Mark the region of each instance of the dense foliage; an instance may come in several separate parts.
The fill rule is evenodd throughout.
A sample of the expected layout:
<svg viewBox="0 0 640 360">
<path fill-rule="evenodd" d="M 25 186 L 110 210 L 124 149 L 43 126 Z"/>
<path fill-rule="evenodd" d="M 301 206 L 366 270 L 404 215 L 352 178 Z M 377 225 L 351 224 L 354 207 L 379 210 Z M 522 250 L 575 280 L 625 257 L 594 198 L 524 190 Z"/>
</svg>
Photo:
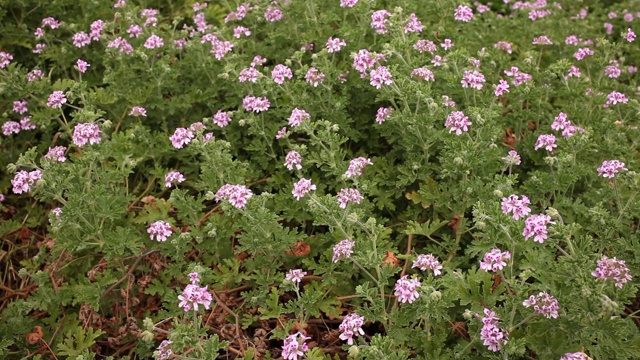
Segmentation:
<svg viewBox="0 0 640 360">
<path fill-rule="evenodd" d="M 476 3 L 451 1 L 297 0 L 197 3 L 190 1 L 140 1 L 0 0 L 0 122 L 0 203 L 1 219 L 0 355 L 4 358 L 101 358 L 214 359 L 218 357 L 309 359 L 351 358 L 384 359 L 639 359 L 637 270 L 640 264 L 639 86 L 638 5 L 582 0 Z"/>
</svg>

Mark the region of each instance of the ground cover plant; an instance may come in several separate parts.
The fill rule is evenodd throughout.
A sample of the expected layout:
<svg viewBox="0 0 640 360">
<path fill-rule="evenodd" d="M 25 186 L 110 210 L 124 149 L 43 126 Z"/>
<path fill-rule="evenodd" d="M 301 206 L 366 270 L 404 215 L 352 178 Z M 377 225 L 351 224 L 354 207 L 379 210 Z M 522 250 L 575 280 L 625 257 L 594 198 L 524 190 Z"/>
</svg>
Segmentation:
<svg viewBox="0 0 640 360">
<path fill-rule="evenodd" d="M 0 269 L 0 357 L 8 359 L 336 359 L 640 359 L 638 268 L 640 264 L 639 86 L 637 78 L 640 5 L 636 2 L 568 1 L 488 2 L 347 0 L 315 1 L 140 1 L 0 0 L 0 99 L 2 131 L 0 138 Z"/>
</svg>

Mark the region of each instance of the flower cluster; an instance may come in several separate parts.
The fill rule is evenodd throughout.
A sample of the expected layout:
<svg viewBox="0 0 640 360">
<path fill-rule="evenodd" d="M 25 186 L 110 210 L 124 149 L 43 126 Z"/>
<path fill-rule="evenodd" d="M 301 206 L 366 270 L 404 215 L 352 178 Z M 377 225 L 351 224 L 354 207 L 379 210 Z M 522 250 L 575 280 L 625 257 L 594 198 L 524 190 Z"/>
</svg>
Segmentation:
<svg viewBox="0 0 640 360">
<path fill-rule="evenodd" d="M 28 172 L 24 170 L 19 170 L 15 175 L 11 182 L 13 186 L 12 191 L 16 194 L 20 194 L 25 193 L 30 191 L 32 186 L 42 177 L 42 172 L 39 170 L 35 170 Z"/>
<path fill-rule="evenodd" d="M 74 128 L 72 140 L 75 145 L 81 147 L 88 143 L 92 145 L 100 143 L 102 139 L 100 138 L 101 131 L 98 125 L 93 123 L 78 123 Z"/>
<path fill-rule="evenodd" d="M 389 107 L 380 107 L 377 111 L 375 121 L 376 123 L 381 124 L 387 120 L 390 116 L 393 111 L 393 108 Z"/>
<path fill-rule="evenodd" d="M 333 255 L 332 260 L 335 264 L 340 258 L 350 258 L 353 251 L 353 246 L 354 248 L 356 242 L 345 239 L 336 244 L 333 248 Z"/>
<path fill-rule="evenodd" d="M 603 107 L 607 108 L 611 105 L 615 105 L 619 103 L 625 104 L 628 103 L 628 98 L 624 94 L 617 91 L 613 91 L 607 95 L 607 100 Z"/>
<path fill-rule="evenodd" d="M 302 163 L 302 158 L 300 154 L 296 151 L 292 150 L 287 153 L 284 164 L 288 170 L 293 171 L 294 167 L 298 170 L 302 170 L 301 161 Z"/>
<path fill-rule="evenodd" d="M 412 268 L 418 268 L 422 271 L 426 271 L 427 269 L 432 270 L 435 276 L 441 275 L 442 266 L 436 257 L 432 254 L 420 254 L 417 259 L 413 261 Z"/>
<path fill-rule="evenodd" d="M 200 280 L 197 273 L 189 273 L 191 283 L 184 288 L 182 294 L 177 297 L 180 301 L 178 306 L 186 312 L 193 310 L 197 312 L 199 308 L 199 305 L 203 305 L 205 309 L 209 310 L 212 299 L 212 295 L 208 291 L 208 286 L 200 287 L 198 284 Z"/>
<path fill-rule="evenodd" d="M 501 207 L 504 214 L 507 215 L 510 213 L 513 213 L 512 217 L 516 220 L 523 218 L 531 212 L 531 209 L 526 205 L 530 205 L 530 201 L 527 196 L 523 195 L 521 200 L 517 195 L 513 194 L 508 197 L 503 198 Z"/>
<path fill-rule="evenodd" d="M 585 130 L 581 127 L 573 125 L 571 121 L 568 117 L 566 113 L 561 112 L 554 118 L 554 122 L 550 125 L 552 129 L 558 131 L 562 130 L 562 136 L 567 139 L 571 137 L 577 133 L 577 132 L 584 133 Z"/>
<path fill-rule="evenodd" d="M 526 241 L 533 236 L 533 241 L 536 242 L 543 243 L 548 237 L 548 233 L 547 224 L 555 224 L 555 222 L 551 221 L 551 216 L 544 214 L 536 214 L 531 216 L 525 220 L 525 228 L 522 234 L 525 238 Z"/>
<path fill-rule="evenodd" d="M 282 357 L 286 360 L 298 360 L 298 357 L 302 357 L 308 349 L 308 345 L 304 342 L 311 337 L 306 336 L 299 332 L 288 336 L 284 341 L 282 349 Z"/>
<path fill-rule="evenodd" d="M 174 185 L 180 183 L 181 183 L 186 180 L 183 174 L 179 172 L 175 171 L 171 171 L 165 175 L 165 186 L 166 188 L 170 188 Z"/>
<path fill-rule="evenodd" d="M 585 354 L 586 353 L 580 352 L 577 352 L 573 353 L 567 353 L 559 359 L 562 360 L 590 360 L 592 359 Z"/>
<path fill-rule="evenodd" d="M 421 286 L 421 282 L 415 278 L 408 279 L 408 275 L 405 275 L 397 281 L 395 285 L 394 292 L 399 302 L 404 303 L 408 302 L 413 303 L 420 295 L 416 289 Z"/>
<path fill-rule="evenodd" d="M 498 327 L 499 318 L 496 313 L 485 307 L 484 312 L 486 316 L 482 317 L 478 314 L 477 316 L 480 317 L 483 324 L 480 334 L 480 338 L 483 342 L 483 345 L 487 346 L 490 351 L 496 352 L 501 350 L 504 345 L 508 342 L 508 334 L 505 330 Z"/>
<path fill-rule="evenodd" d="M 304 276 L 308 274 L 300 269 L 291 269 L 285 276 L 285 280 L 288 281 L 299 284 Z"/>
<path fill-rule="evenodd" d="M 361 157 L 357 157 L 359 158 L 352 159 L 349 164 L 349 166 L 345 174 L 348 178 L 355 176 L 361 176 L 362 174 L 362 169 L 367 165 L 371 165 L 373 164 L 369 158 Z"/>
<path fill-rule="evenodd" d="M 156 240 L 162 242 L 166 241 L 168 237 L 170 237 L 173 233 L 171 224 L 163 220 L 159 220 L 151 224 L 147 230 L 147 232 L 150 236 L 150 240 Z"/>
<path fill-rule="evenodd" d="M 506 251 L 501 251 L 500 249 L 494 248 L 489 252 L 484 254 L 483 259 L 480 263 L 480 268 L 488 272 L 491 271 L 495 272 L 503 270 L 507 265 L 506 260 L 511 258 L 510 252 Z"/>
<path fill-rule="evenodd" d="M 531 295 L 527 300 L 523 301 L 523 305 L 528 308 L 533 306 L 535 313 L 545 316 L 547 318 L 558 318 L 558 310 L 559 308 L 557 299 L 545 292 L 541 292 L 537 295 Z"/>
<path fill-rule="evenodd" d="M 463 132 L 468 132 L 468 126 L 472 125 L 467 116 L 461 111 L 453 111 L 448 115 L 444 125 L 449 129 L 449 133 L 454 132 L 459 137 Z"/>
<path fill-rule="evenodd" d="M 230 124 L 232 120 L 232 119 L 229 113 L 221 110 L 218 110 L 212 119 L 213 123 L 214 123 L 220 127 L 224 127 Z"/>
<path fill-rule="evenodd" d="M 243 100 L 243 106 L 246 111 L 251 111 L 257 113 L 263 112 L 268 110 L 270 106 L 270 103 L 267 97 L 255 97 L 250 95 L 246 95 Z"/>
<path fill-rule="evenodd" d="M 284 65 L 280 64 L 277 64 L 273 69 L 271 73 L 272 79 L 273 79 L 275 83 L 280 84 L 280 85 L 284 83 L 285 78 L 290 79 L 292 79 L 293 75 L 293 74 L 290 68 Z"/>
<path fill-rule="evenodd" d="M 340 335 L 339 338 L 344 341 L 346 340 L 348 345 L 353 345 L 353 338 L 364 334 L 362 327 L 364 323 L 364 317 L 359 315 L 356 313 L 351 313 L 343 318 L 342 322 L 339 326 Z"/>
<path fill-rule="evenodd" d="M 50 159 L 55 162 L 65 162 L 66 160 L 65 153 L 67 149 L 66 147 L 62 146 L 57 146 L 53 147 L 49 147 L 48 150 L 47 154 L 44 155 L 44 157 Z"/>
<path fill-rule="evenodd" d="M 53 91 L 53 93 L 48 97 L 47 106 L 53 108 L 61 108 L 63 104 L 67 102 L 67 100 L 65 96 L 63 91 Z"/>
<path fill-rule="evenodd" d="M 137 106 L 133 106 L 129 114 L 131 116 L 139 116 L 146 117 L 147 115 L 146 109 L 143 107 Z"/>
<path fill-rule="evenodd" d="M 253 192 L 244 185 L 239 185 L 225 184 L 216 192 L 215 197 L 215 201 L 228 200 L 230 204 L 239 209 L 244 208 L 246 204 L 248 199 L 253 196 Z"/>
<path fill-rule="evenodd" d="M 521 158 L 519 154 L 514 150 L 510 150 L 507 155 L 508 156 L 500 158 L 504 161 L 510 166 L 513 165 L 520 165 L 521 163 Z"/>
<path fill-rule="evenodd" d="M 615 281 L 615 285 L 621 289 L 628 281 L 633 280 L 629 270 L 624 260 L 619 260 L 615 257 L 611 259 L 604 255 L 600 260 L 597 261 L 597 268 L 592 273 L 593 276 L 597 278 L 607 280 L 607 279 Z"/>
<path fill-rule="evenodd" d="M 536 143 L 534 148 L 537 152 L 540 148 L 544 148 L 548 151 L 553 151 L 553 149 L 558 146 L 555 144 L 556 138 L 554 135 L 550 134 L 541 134 L 536 141 Z"/>
<path fill-rule="evenodd" d="M 625 163 L 621 162 L 618 160 L 605 160 L 602 164 L 597 170 L 598 171 L 598 175 L 607 178 L 614 178 L 617 173 L 621 170 L 629 170 L 625 167 Z"/>
<path fill-rule="evenodd" d="M 359 190 L 352 188 L 342 188 L 337 195 L 337 200 L 339 204 L 340 208 L 346 208 L 348 203 L 353 203 L 360 204 L 364 197 L 360 194 Z"/>
<path fill-rule="evenodd" d="M 303 178 L 298 181 L 299 182 L 294 183 L 292 194 L 296 199 L 297 200 L 299 200 L 312 190 L 316 190 L 316 185 L 312 184 L 310 180 Z"/>
<path fill-rule="evenodd" d="M 476 70 L 465 70 L 461 83 L 463 88 L 469 88 L 467 87 L 473 88 L 477 90 L 481 90 L 486 80 L 485 79 L 484 75 L 480 72 Z"/>
<path fill-rule="evenodd" d="M 306 120 L 310 119 L 310 114 L 306 111 L 302 109 L 294 108 L 289 118 L 288 119 L 288 124 L 293 127 L 300 126 L 304 120 Z"/>
</svg>

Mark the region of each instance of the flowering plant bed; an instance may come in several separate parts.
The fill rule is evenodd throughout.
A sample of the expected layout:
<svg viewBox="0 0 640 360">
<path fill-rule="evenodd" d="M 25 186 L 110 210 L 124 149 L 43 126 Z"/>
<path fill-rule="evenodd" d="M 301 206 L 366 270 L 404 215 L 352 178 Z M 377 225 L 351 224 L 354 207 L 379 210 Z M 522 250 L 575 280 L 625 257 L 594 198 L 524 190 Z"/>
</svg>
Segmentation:
<svg viewBox="0 0 640 360">
<path fill-rule="evenodd" d="M 637 68 L 640 59 L 635 32 L 640 21 L 640 7 L 622 2 L 555 1 L 474 3 L 439 0 L 431 2 L 343 0 L 311 1 L 296 0 L 199 3 L 191 1 L 140 1 L 0 0 L 0 32 L 12 35 L 0 41 L 0 106 L 2 113 L 0 192 L 1 223 L 0 356 L 7 359 L 181 359 L 252 358 L 319 359 L 640 359 L 638 276 L 640 257 L 639 92 Z"/>
</svg>

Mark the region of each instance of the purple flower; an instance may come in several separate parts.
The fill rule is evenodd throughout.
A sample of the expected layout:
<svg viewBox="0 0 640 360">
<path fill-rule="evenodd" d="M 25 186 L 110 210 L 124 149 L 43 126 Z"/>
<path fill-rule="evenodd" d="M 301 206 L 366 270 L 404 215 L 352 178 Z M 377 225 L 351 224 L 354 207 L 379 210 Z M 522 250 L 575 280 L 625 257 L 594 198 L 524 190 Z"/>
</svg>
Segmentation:
<svg viewBox="0 0 640 360">
<path fill-rule="evenodd" d="M 195 284 L 188 284 L 184 289 L 181 295 L 177 296 L 180 301 L 178 306 L 184 309 L 185 313 L 191 310 L 198 311 L 199 305 L 203 305 L 205 309 L 209 310 L 212 299 L 212 295 L 208 291 L 208 286 L 202 287 Z"/>
<path fill-rule="evenodd" d="M 186 180 L 183 174 L 179 172 L 175 171 L 171 171 L 165 175 L 165 186 L 166 188 L 170 188 L 173 186 L 172 185 L 184 182 Z"/>
<path fill-rule="evenodd" d="M 83 47 L 87 45 L 91 42 L 91 38 L 89 36 L 86 32 L 81 31 L 73 35 L 72 39 L 73 45 L 79 48 Z"/>
<path fill-rule="evenodd" d="M 157 360 L 168 360 L 173 356 L 173 352 L 170 346 L 173 342 L 170 340 L 163 340 L 159 346 L 157 350 Z M 124 0 L 119 0 L 118 2 L 114 7 L 120 3 L 124 3 Z"/>
<path fill-rule="evenodd" d="M 330 37 L 327 41 L 326 46 L 327 52 L 332 53 L 340 51 L 341 48 L 347 45 L 345 41 L 341 39 L 337 38 Z"/>
<path fill-rule="evenodd" d="M 11 182 L 13 186 L 12 190 L 15 194 L 19 194 L 29 192 L 31 188 L 42 176 L 41 170 L 35 170 L 28 172 L 22 170 L 17 172 Z"/>
<path fill-rule="evenodd" d="M 159 48 L 164 46 L 164 42 L 162 38 L 154 34 L 153 34 L 144 42 L 144 47 L 148 49 L 152 49 Z"/>
<path fill-rule="evenodd" d="M 416 289 L 421 286 L 420 281 L 415 278 L 408 279 L 408 275 L 405 275 L 397 281 L 394 288 L 394 292 L 399 302 L 404 303 L 408 302 L 413 303 L 420 295 Z"/>
<path fill-rule="evenodd" d="M 268 98 L 264 97 L 255 97 L 247 94 L 243 100 L 243 106 L 246 111 L 252 111 L 258 113 L 269 110 L 270 104 Z"/>
<path fill-rule="evenodd" d="M 279 64 L 274 67 L 274 68 L 271 73 L 272 79 L 278 84 L 283 84 L 285 79 L 285 78 L 292 79 L 293 75 L 293 74 L 290 68 L 284 65 L 280 64 Z"/>
<path fill-rule="evenodd" d="M 628 103 L 628 99 L 625 95 L 621 93 L 616 91 L 612 91 L 611 93 L 607 95 L 607 101 L 604 105 L 605 108 L 609 107 L 611 104 L 615 105 L 619 103 L 623 103 L 624 104 Z"/>
<path fill-rule="evenodd" d="M 8 121 L 2 125 L 2 131 L 3 135 L 8 136 L 12 134 L 13 133 L 17 134 L 21 131 L 21 127 L 19 123 L 14 121 Z"/>
<path fill-rule="evenodd" d="M 432 254 L 420 254 L 417 258 L 412 264 L 412 268 L 418 268 L 423 271 L 426 271 L 427 269 L 432 270 L 435 276 L 440 275 L 442 267 L 439 262 L 437 258 Z"/>
<path fill-rule="evenodd" d="M 244 82 L 251 81 L 249 82 L 255 83 L 258 79 L 259 71 L 253 67 L 249 67 L 251 68 L 246 68 L 241 70 L 239 74 L 239 81 L 243 83 Z"/>
<path fill-rule="evenodd" d="M 9 65 L 9 64 L 13 58 L 12 54 L 5 52 L 1 52 L 0 50 L 0 68 L 4 68 Z"/>
<path fill-rule="evenodd" d="M 625 163 L 621 162 L 618 160 L 605 160 L 602 164 L 597 170 L 598 171 L 598 175 L 607 178 L 614 178 L 617 173 L 621 170 L 629 170 L 625 167 Z"/>
<path fill-rule="evenodd" d="M 496 97 L 501 96 L 505 93 L 511 92 L 509 90 L 510 86 L 509 85 L 505 80 L 501 79 L 500 79 L 498 84 L 496 86 L 494 93 Z"/>
<path fill-rule="evenodd" d="M 310 338 L 306 336 L 299 332 L 288 336 L 284 341 L 282 349 L 282 357 L 286 360 L 298 360 L 299 355 L 301 358 L 308 349 L 308 345 L 304 342 Z"/>
<path fill-rule="evenodd" d="M 544 36 L 537 37 L 533 40 L 532 44 L 537 45 L 551 45 L 553 44 L 551 40 L 546 36 L 542 35 Z"/>
<path fill-rule="evenodd" d="M 484 314 L 488 316 L 480 318 L 483 324 L 480 335 L 480 339 L 483 340 L 483 345 L 487 346 L 490 351 L 496 352 L 501 350 L 503 345 L 507 344 L 508 338 L 508 334 L 505 330 L 498 327 L 498 321 L 500 320 L 496 313 L 486 308 L 485 307 Z"/>
<path fill-rule="evenodd" d="M 356 313 L 351 313 L 343 318 L 342 322 L 339 326 L 340 335 L 339 337 L 342 341 L 346 340 L 348 345 L 353 345 L 353 338 L 364 334 L 362 327 L 364 323 L 364 317 L 359 315 Z"/>
<path fill-rule="evenodd" d="M 507 155 L 508 156 L 500 158 L 504 161 L 510 166 L 513 165 L 520 165 L 521 163 L 521 158 L 519 154 L 514 150 L 510 150 Z"/>
<path fill-rule="evenodd" d="M 523 218 L 531 212 L 531 209 L 526 205 L 530 205 L 530 201 L 528 197 L 523 195 L 521 200 L 518 195 L 513 194 L 508 197 L 502 198 L 502 210 L 505 215 L 509 215 L 507 214 L 512 213 L 514 214 L 512 216 L 514 220 L 518 220 L 521 218 Z"/>
<path fill-rule="evenodd" d="M 215 115 L 213 117 L 212 122 L 221 127 L 225 127 L 225 126 L 229 125 L 232 120 L 228 112 L 223 111 L 219 109 Z"/>
<path fill-rule="evenodd" d="M 26 77 L 28 82 L 32 82 L 38 79 L 42 79 L 44 77 L 44 73 L 40 70 L 38 69 L 34 69 L 28 73 Z M 1 61 L 1 56 L 0 59 Z"/>
<path fill-rule="evenodd" d="M 280 8 L 276 6 L 269 6 L 265 11 L 264 16 L 267 21 L 272 22 L 282 20 L 283 16 L 283 14 Z"/>
<path fill-rule="evenodd" d="M 551 217 L 545 214 L 536 214 L 531 216 L 525 220 L 525 228 L 522 234 L 527 241 L 530 237 L 534 237 L 532 241 L 542 243 L 548 238 L 548 233 L 547 224 L 555 224 L 555 222 L 551 221 Z"/>
<path fill-rule="evenodd" d="M 180 149 L 185 145 L 190 143 L 195 136 L 195 134 L 191 130 L 184 128 L 177 128 L 172 136 L 168 137 L 175 148 Z"/>
<path fill-rule="evenodd" d="M 413 46 L 414 49 L 421 53 L 430 52 L 428 53 L 433 54 L 436 50 L 437 52 L 437 48 L 433 41 L 421 39 L 416 42 Z"/>
<path fill-rule="evenodd" d="M 369 75 L 370 77 L 370 84 L 376 87 L 376 89 L 380 89 L 384 85 L 390 85 L 394 82 L 391 79 L 392 75 L 387 67 L 383 66 L 378 66 L 378 67 L 370 71 Z"/>
<path fill-rule="evenodd" d="M 580 352 L 577 352 L 573 353 L 566 353 L 562 358 L 561 356 L 560 360 L 590 360 L 592 359 L 585 354 L 586 353 Z"/>
<path fill-rule="evenodd" d="M 13 111 L 19 114 L 22 114 L 28 112 L 27 101 L 25 100 L 20 100 L 18 101 L 14 101 L 13 104 Z"/>
<path fill-rule="evenodd" d="M 300 283 L 302 279 L 306 274 L 307 276 L 307 272 L 305 272 L 300 269 L 291 269 L 286 275 L 284 280 L 289 281 L 295 283 Z"/>
<path fill-rule="evenodd" d="M 588 56 L 590 56 L 594 55 L 594 51 L 588 48 L 589 47 L 583 47 L 585 48 L 580 48 L 575 52 L 573 56 L 579 61 L 584 59 Z"/>
<path fill-rule="evenodd" d="M 511 258 L 510 252 L 506 251 L 502 251 L 499 249 L 495 248 L 490 251 L 484 254 L 483 259 L 480 263 L 480 269 L 487 271 L 487 272 L 491 271 L 495 272 L 500 271 L 507 266 L 506 260 Z"/>
<path fill-rule="evenodd" d="M 374 11 L 371 16 L 371 27 L 374 29 L 376 33 L 381 34 L 386 34 L 388 31 L 387 27 L 388 21 L 387 17 L 389 17 L 393 14 L 384 9 L 382 10 Z"/>
<path fill-rule="evenodd" d="M 449 129 L 449 133 L 455 132 L 458 137 L 464 132 L 468 132 L 468 126 L 472 125 L 467 116 L 461 111 L 454 111 L 448 115 L 444 125 Z"/>
<path fill-rule="evenodd" d="M 282 127 L 277 133 L 275 137 L 276 139 L 280 139 L 286 137 L 287 133 L 287 127 Z"/>
<path fill-rule="evenodd" d="M 405 33 L 419 33 L 423 31 L 423 24 L 418 20 L 416 14 L 411 12 L 410 17 L 410 18 L 407 24 L 405 25 L 404 30 Z"/>
<path fill-rule="evenodd" d="M 87 69 L 90 65 L 89 63 L 81 59 L 78 59 L 76 63 L 78 69 L 81 73 L 85 73 Z"/>
<path fill-rule="evenodd" d="M 385 108 L 386 107 L 380 107 L 377 111 L 376 116 L 376 120 L 375 118 L 376 123 L 381 124 L 388 119 L 393 111 L 393 108 L 389 107 Z"/>
<path fill-rule="evenodd" d="M 215 201 L 228 200 L 230 204 L 239 209 L 241 209 L 245 207 L 248 199 L 253 196 L 253 192 L 244 185 L 239 185 L 225 184 L 216 192 L 215 197 Z"/>
<path fill-rule="evenodd" d="M 500 41 L 494 44 L 494 48 L 507 52 L 509 54 L 513 53 L 512 52 L 512 44 L 508 42 L 504 41 Z"/>
<path fill-rule="evenodd" d="M 238 26 L 234 28 L 234 34 L 233 36 L 238 39 L 243 35 L 246 36 L 250 36 L 251 34 L 251 33 L 250 29 L 243 26 Z"/>
<path fill-rule="evenodd" d="M 298 181 L 298 182 L 294 183 L 293 187 L 292 194 L 296 199 L 297 200 L 299 200 L 312 190 L 316 190 L 316 185 L 312 184 L 310 180 L 303 178 Z"/>
<path fill-rule="evenodd" d="M 348 178 L 355 176 L 361 176 L 362 174 L 362 169 L 367 165 L 373 165 L 373 164 L 369 158 L 361 157 L 357 157 L 359 158 L 352 159 L 349 164 L 349 166 L 345 174 Z"/>
<path fill-rule="evenodd" d="M 626 33 L 621 34 L 626 38 L 626 40 L 629 42 L 633 42 L 635 39 L 636 38 L 636 34 L 634 32 L 631 28 L 628 28 Z"/>
<path fill-rule="evenodd" d="M 629 270 L 624 260 L 619 260 L 615 257 L 611 259 L 604 255 L 597 263 L 597 268 L 592 273 L 593 276 L 600 279 L 611 280 L 615 281 L 615 285 L 621 289 L 627 281 L 633 280 Z"/>
<path fill-rule="evenodd" d="M 340 258 L 350 258 L 352 254 L 353 250 L 352 250 L 356 242 L 345 239 L 336 244 L 333 248 L 333 255 L 332 260 L 335 264 Z"/>
<path fill-rule="evenodd" d="M 485 82 L 485 78 L 483 74 L 476 70 L 465 70 L 463 77 L 461 81 L 462 87 L 465 88 L 470 87 L 479 90 L 483 89 L 483 83 Z"/>
<path fill-rule="evenodd" d="M 359 0 L 340 0 L 340 7 L 348 7 L 352 8 L 353 7 L 357 4 Z"/>
<path fill-rule="evenodd" d="M 133 48 L 126 40 L 121 37 L 117 37 L 117 38 L 108 43 L 107 46 L 109 48 L 113 48 L 118 50 L 119 52 L 127 54 L 131 54 L 133 52 Z"/>
<path fill-rule="evenodd" d="M 412 71 L 411 76 L 413 76 L 425 81 L 435 81 L 434 75 L 432 71 L 426 67 L 420 67 L 422 68 L 417 68 Z"/>
<path fill-rule="evenodd" d="M 540 148 L 544 148 L 548 151 L 553 151 L 553 149 L 558 146 L 555 144 L 556 138 L 554 135 L 550 134 L 543 134 L 539 136 L 537 140 L 534 148 L 537 152 Z"/>
<path fill-rule="evenodd" d="M 304 120 L 306 120 L 310 119 L 310 115 L 307 111 L 296 108 L 294 108 L 288 120 L 289 125 L 293 127 L 300 126 Z"/>
<path fill-rule="evenodd" d="M 133 106 L 129 114 L 131 116 L 139 116 L 146 117 L 147 115 L 146 109 L 143 107 L 137 106 Z"/>
<path fill-rule="evenodd" d="M 294 167 L 298 170 L 302 170 L 301 161 L 302 163 L 302 158 L 300 154 L 296 151 L 292 150 L 288 152 L 286 156 L 284 165 L 286 166 L 288 170 L 292 171 Z"/>
<path fill-rule="evenodd" d="M 47 106 L 54 108 L 61 108 L 63 104 L 67 102 L 67 100 L 63 92 L 64 91 L 55 91 L 48 97 Z"/>
<path fill-rule="evenodd" d="M 454 19 L 458 21 L 469 22 L 473 17 L 473 11 L 470 7 L 463 5 L 459 5 L 454 12 Z"/>
<path fill-rule="evenodd" d="M 162 242 L 166 241 L 168 237 L 172 235 L 171 225 L 165 221 L 160 220 L 151 224 L 147 230 L 151 240 L 156 240 Z"/>
<path fill-rule="evenodd" d="M 50 159 L 55 162 L 64 162 L 66 161 L 65 152 L 67 148 L 63 146 L 56 146 L 52 148 L 50 147 L 49 146 L 47 154 L 43 157 Z"/>
<path fill-rule="evenodd" d="M 337 199 L 340 208 L 346 208 L 348 203 L 355 203 L 360 204 L 363 198 L 359 191 L 359 190 L 351 188 L 342 188 L 340 192 L 337 195 Z"/>
<path fill-rule="evenodd" d="M 305 76 L 305 81 L 315 87 L 322 83 L 325 77 L 325 74 L 319 71 L 318 69 L 314 68 L 310 68 L 307 72 Z"/>
<path fill-rule="evenodd" d="M 533 306 L 535 313 L 545 316 L 547 318 L 558 318 L 558 310 L 559 308 L 557 299 L 545 292 L 541 292 L 537 295 L 531 295 L 527 300 L 523 301 L 523 305 L 528 308 Z"/>
<path fill-rule="evenodd" d="M 75 125 L 72 140 L 75 145 L 81 147 L 89 142 L 91 145 L 96 144 L 101 142 L 100 135 L 101 131 L 98 125 L 93 123 L 80 123 Z"/>
</svg>

